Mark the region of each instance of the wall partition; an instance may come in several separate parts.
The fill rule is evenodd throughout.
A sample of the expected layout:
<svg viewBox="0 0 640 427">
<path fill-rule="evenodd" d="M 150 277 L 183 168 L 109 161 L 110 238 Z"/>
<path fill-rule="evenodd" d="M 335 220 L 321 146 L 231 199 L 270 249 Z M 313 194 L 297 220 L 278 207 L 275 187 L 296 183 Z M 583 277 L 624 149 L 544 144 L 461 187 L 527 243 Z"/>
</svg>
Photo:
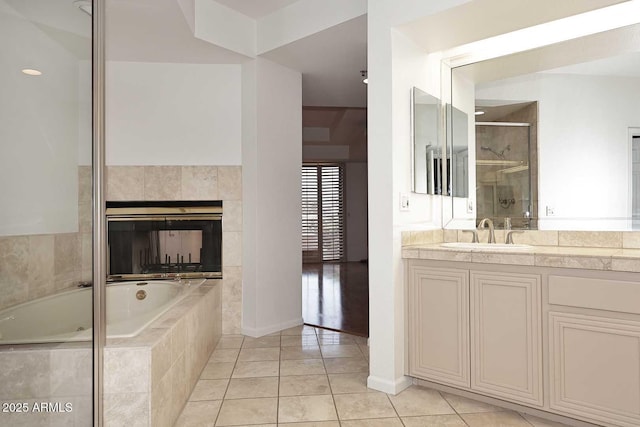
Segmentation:
<svg viewBox="0 0 640 427">
<path fill-rule="evenodd" d="M 93 211 L 94 207 L 92 141 L 92 3 L 87 1 L 37 0 L 0 0 L 0 159 L 0 335 L 0 425 L 15 426 L 53 425 L 88 426 L 93 424 L 94 325 L 93 320 Z"/>
</svg>

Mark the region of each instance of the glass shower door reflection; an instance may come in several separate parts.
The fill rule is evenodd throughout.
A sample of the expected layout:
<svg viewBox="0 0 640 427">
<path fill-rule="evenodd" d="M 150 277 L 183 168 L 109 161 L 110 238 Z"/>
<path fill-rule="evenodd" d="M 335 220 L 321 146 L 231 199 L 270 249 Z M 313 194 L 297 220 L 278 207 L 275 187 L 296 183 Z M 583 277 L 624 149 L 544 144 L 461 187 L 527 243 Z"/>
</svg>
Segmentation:
<svg viewBox="0 0 640 427">
<path fill-rule="evenodd" d="M 536 228 L 532 221 L 533 204 L 535 199 L 532 195 L 532 167 L 530 141 L 530 128 L 528 124 L 499 123 L 476 123 L 476 182 L 477 220 L 484 218 L 491 218 L 497 226 L 502 227 L 506 217 L 510 218 L 514 228 Z"/>
<path fill-rule="evenodd" d="M 0 211 L 0 426 L 32 426 L 47 425 L 92 426 L 93 389 L 92 289 L 89 285 L 92 279 L 92 108 L 91 59 L 92 29 L 91 16 L 69 1 L 47 0 L 0 0 L 0 158 L 0 199 L 2 203 Z"/>
</svg>

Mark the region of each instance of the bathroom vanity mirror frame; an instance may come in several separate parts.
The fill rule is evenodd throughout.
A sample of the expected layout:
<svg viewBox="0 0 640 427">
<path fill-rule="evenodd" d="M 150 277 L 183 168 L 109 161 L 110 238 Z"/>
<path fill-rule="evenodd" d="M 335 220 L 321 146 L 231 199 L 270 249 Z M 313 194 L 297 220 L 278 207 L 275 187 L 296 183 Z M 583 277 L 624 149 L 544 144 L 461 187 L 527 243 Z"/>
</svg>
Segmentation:
<svg viewBox="0 0 640 427">
<path fill-rule="evenodd" d="M 484 46 L 479 42 L 453 49 L 443 55 L 442 68 L 442 99 L 448 104 L 454 102 L 452 70 L 467 65 L 477 65 L 492 59 L 505 65 L 509 60 L 511 69 L 501 68 L 502 75 L 486 81 L 496 81 L 572 64 L 578 64 L 633 51 L 638 52 L 637 47 L 632 46 L 640 36 L 640 26 L 637 16 L 630 22 L 623 22 L 618 25 L 611 23 L 609 28 L 583 28 L 573 37 L 564 36 L 561 40 L 549 40 L 534 46 L 520 41 L 521 46 L 509 45 L 503 42 L 510 37 L 517 41 L 523 38 L 514 36 L 517 32 L 496 37 L 504 43 L 498 49 L 492 39 L 485 40 L 488 44 Z M 475 194 L 470 197 L 455 197 L 443 201 L 443 224 L 445 228 L 475 228 L 477 219 Z M 632 216 L 628 214 L 623 218 L 615 218 L 615 222 L 602 216 L 584 217 L 563 217 L 551 218 L 555 224 L 551 224 L 548 229 L 599 230 L 618 230 L 631 229 Z M 558 64 L 561 47 L 566 44 L 574 48 L 572 53 L 561 58 Z M 452 146 L 450 139 L 452 126 L 447 120 L 447 151 L 451 156 Z M 540 56 L 533 60 L 534 56 L 544 49 L 550 49 L 552 61 Z M 475 182 L 475 170 L 470 170 L 468 174 L 470 189 Z M 543 213 L 545 205 L 532 212 L 534 218 L 539 220 L 538 213 Z M 582 57 L 586 46 L 590 47 L 589 57 Z M 612 40 L 616 45 L 613 55 L 611 53 Z M 629 127 L 640 126 L 636 123 L 628 123 Z M 452 179 L 451 173 L 444 178 L 448 181 Z M 470 158 L 475 158 L 475 153 L 470 153 Z M 514 61 L 515 57 L 521 62 Z M 630 198 L 627 203 L 632 204 Z"/>
</svg>

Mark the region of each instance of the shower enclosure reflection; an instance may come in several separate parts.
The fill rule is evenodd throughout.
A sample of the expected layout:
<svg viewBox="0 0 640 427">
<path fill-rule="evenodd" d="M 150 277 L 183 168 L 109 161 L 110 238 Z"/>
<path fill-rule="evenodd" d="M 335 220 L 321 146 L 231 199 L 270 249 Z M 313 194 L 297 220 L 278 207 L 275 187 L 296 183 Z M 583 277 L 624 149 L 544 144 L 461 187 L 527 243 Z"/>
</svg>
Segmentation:
<svg viewBox="0 0 640 427">
<path fill-rule="evenodd" d="M 451 223 L 466 228 L 475 227 L 479 218 L 490 217 L 499 224 L 510 217 L 514 227 L 547 230 L 630 230 L 638 228 L 640 190 L 637 157 L 634 153 L 634 137 L 640 136 L 638 117 L 640 94 L 640 76 L 638 72 L 640 24 L 635 24 L 542 47 L 453 68 L 451 74 L 451 97 L 453 106 L 467 114 L 468 136 L 470 155 L 468 174 L 469 187 L 478 186 L 465 197 L 453 195 Z M 528 139 L 528 156 L 516 146 L 524 147 Z M 506 127 L 486 122 L 508 122 Z M 523 123 L 520 129 L 513 123 Z"/>
<path fill-rule="evenodd" d="M 0 412 L 0 425 L 92 425 L 92 344 L 90 335 L 81 343 L 67 344 L 65 336 L 47 344 L 32 344 L 30 340 L 19 335 L 31 325 L 56 325 L 67 315 L 75 326 L 70 335 L 91 327 L 91 298 L 87 299 L 75 310 L 57 306 L 49 312 L 29 308 L 56 295 L 75 291 L 78 283 L 92 279 L 92 170 L 91 153 L 92 133 L 91 42 L 92 18 L 67 0 L 0 0 L 0 145 L 0 200 L 7 201 L 0 211 L 0 402 L 20 402 L 28 406 L 28 413 Z M 61 403 L 59 412 L 33 411 L 34 405 Z M 84 314 L 74 320 L 72 312 Z M 23 319 L 19 313 L 32 313 Z"/>
</svg>

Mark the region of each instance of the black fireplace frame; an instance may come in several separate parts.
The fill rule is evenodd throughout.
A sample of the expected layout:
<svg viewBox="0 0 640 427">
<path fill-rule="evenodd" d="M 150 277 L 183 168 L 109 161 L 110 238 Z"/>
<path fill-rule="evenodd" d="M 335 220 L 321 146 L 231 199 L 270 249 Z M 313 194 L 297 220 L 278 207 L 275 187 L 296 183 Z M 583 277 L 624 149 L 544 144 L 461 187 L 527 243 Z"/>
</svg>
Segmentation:
<svg viewBox="0 0 640 427">
<path fill-rule="evenodd" d="M 194 278 L 222 278 L 222 201 L 106 201 L 107 241 L 107 281 Z M 151 264 L 156 268 L 138 271 L 132 266 L 135 253 L 132 248 L 127 248 L 126 233 L 143 233 L 160 230 L 185 230 L 202 231 L 202 251 L 198 263 L 184 262 L 184 256 L 172 263 L 161 260 Z M 126 255 L 115 257 L 112 250 Z M 136 230 L 136 223 L 138 229 L 152 227 L 141 231 Z M 130 237 L 131 243 L 132 246 L 134 237 Z"/>
</svg>

